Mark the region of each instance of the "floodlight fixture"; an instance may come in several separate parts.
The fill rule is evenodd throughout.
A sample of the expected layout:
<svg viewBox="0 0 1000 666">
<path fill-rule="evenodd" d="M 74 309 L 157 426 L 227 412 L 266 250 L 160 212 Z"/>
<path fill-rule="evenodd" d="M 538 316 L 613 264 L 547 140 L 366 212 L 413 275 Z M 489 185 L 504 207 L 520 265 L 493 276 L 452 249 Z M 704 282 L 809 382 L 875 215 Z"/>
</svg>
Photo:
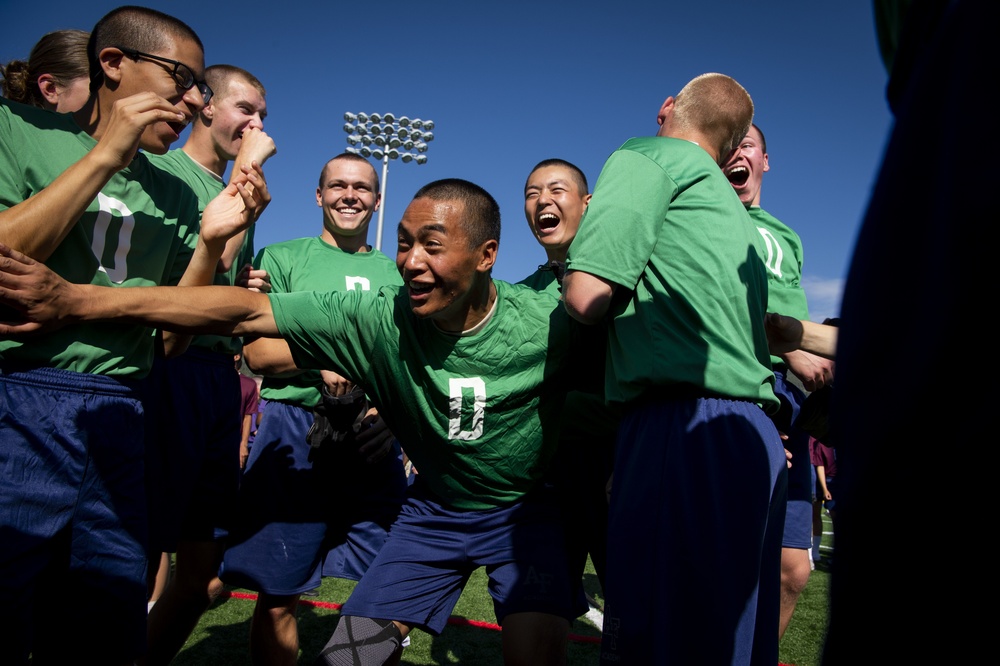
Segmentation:
<svg viewBox="0 0 1000 666">
<path fill-rule="evenodd" d="M 344 119 L 348 122 L 342 127 L 348 135 L 347 141 L 350 146 L 347 151 L 367 158 L 372 157 L 382 161 L 382 174 L 379 194 L 382 204 L 379 209 L 375 248 L 381 250 L 381 242 L 389 160 L 400 159 L 405 163 L 426 164 L 427 143 L 435 138 L 431 131 L 435 126 L 433 121 L 391 114 L 345 112 Z M 408 152 L 399 152 L 401 147 L 407 151 L 416 150 L 419 154 Z M 362 143 L 361 149 L 352 147 Z"/>
</svg>

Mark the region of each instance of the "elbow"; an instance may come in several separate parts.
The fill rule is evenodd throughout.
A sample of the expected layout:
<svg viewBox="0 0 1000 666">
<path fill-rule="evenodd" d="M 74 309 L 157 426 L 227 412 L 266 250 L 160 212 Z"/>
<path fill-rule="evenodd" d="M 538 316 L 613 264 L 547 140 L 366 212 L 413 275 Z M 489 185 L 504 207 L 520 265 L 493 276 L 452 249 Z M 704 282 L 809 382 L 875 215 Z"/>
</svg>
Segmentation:
<svg viewBox="0 0 1000 666">
<path fill-rule="evenodd" d="M 563 283 L 562 297 L 568 314 L 581 323 L 591 325 L 599 323 L 603 320 L 609 308 L 614 291 L 613 286 L 608 282 L 585 273 L 570 271 L 565 277 Z"/>
<path fill-rule="evenodd" d="M 564 297 L 565 308 L 570 316 L 574 319 L 584 324 L 591 325 L 598 323 L 603 317 L 603 313 L 598 313 L 597 308 L 592 305 L 594 304 L 582 303 L 578 299 L 572 300 L 568 297 Z"/>
</svg>

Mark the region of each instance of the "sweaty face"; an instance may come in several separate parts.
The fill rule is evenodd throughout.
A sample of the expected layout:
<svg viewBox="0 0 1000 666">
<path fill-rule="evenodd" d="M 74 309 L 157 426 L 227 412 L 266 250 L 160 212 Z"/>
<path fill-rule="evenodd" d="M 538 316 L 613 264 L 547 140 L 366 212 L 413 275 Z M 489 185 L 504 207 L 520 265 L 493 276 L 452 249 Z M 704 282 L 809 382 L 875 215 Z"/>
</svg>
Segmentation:
<svg viewBox="0 0 1000 666">
<path fill-rule="evenodd" d="M 267 114 L 266 101 L 257 89 L 242 79 L 234 77 L 228 83 L 222 96 L 215 95 L 202 113 L 211 120 L 211 135 L 218 155 L 227 160 L 234 160 L 241 146 L 243 130 L 249 129 L 263 129 L 263 121 Z"/>
<path fill-rule="evenodd" d="M 408 291 L 411 309 L 417 317 L 433 319 L 442 330 L 460 332 L 474 326 L 482 318 L 469 313 L 482 296 L 479 289 L 483 283 L 482 278 L 486 276 L 495 256 L 488 248 L 493 241 L 488 241 L 478 248 L 470 248 L 468 237 L 462 225 L 465 207 L 462 201 L 443 201 L 422 198 L 411 201 L 398 227 L 398 245 L 396 263 Z"/>
<path fill-rule="evenodd" d="M 769 170 L 767 153 L 763 152 L 761 137 L 756 127 L 752 127 L 741 143 L 739 148 L 723 166 L 723 172 L 732 184 L 740 199 L 745 205 L 759 204 L 763 174 Z"/>
<path fill-rule="evenodd" d="M 365 161 L 338 159 L 327 164 L 324 170 L 323 185 L 317 189 L 316 199 L 317 205 L 323 209 L 324 223 L 324 236 L 328 241 L 332 240 L 326 235 L 349 237 L 361 235 L 366 236 L 373 213 L 377 210 L 379 201 L 376 185 L 376 176 L 373 167 Z"/>
<path fill-rule="evenodd" d="M 531 173 L 525 187 L 525 201 L 524 206 L 525 216 L 532 231 L 539 242 L 547 251 L 553 251 L 564 255 L 577 232 L 582 215 L 590 199 L 590 195 L 581 193 L 571 170 L 563 166 L 554 165 L 540 168 Z"/>
<path fill-rule="evenodd" d="M 121 62 L 121 82 L 116 95 L 117 99 L 143 92 L 152 92 L 167 100 L 183 117 L 182 121 L 157 122 L 147 126 L 140 137 L 140 148 L 156 154 L 164 154 L 192 119 L 205 106 L 202 96 L 196 85 L 186 90 L 178 86 L 171 74 L 172 65 L 143 58 L 136 60 L 123 56 Z M 164 48 L 157 50 L 153 55 L 178 61 L 188 66 L 200 81 L 204 76 L 204 62 L 202 49 L 192 40 L 179 37 L 169 37 Z"/>
</svg>

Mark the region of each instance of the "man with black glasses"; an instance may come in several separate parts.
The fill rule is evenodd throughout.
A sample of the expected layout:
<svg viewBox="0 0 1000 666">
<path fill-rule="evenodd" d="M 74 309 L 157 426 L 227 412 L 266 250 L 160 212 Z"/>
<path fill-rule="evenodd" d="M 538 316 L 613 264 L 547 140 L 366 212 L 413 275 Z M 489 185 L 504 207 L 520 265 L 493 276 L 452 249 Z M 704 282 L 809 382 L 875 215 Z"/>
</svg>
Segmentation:
<svg viewBox="0 0 1000 666">
<path fill-rule="evenodd" d="M 143 654 L 146 630 L 146 505 L 143 472 L 143 420 L 135 383 L 149 372 L 155 341 L 150 328 L 114 324 L 110 326 L 73 325 L 57 333 L 20 341 L 0 340 L 0 468 L 7 470 L 0 494 L 0 664 L 131 663 Z M 212 93 L 203 79 L 203 45 L 185 23 L 154 10 L 122 6 L 103 17 L 90 34 L 91 98 L 75 115 L 54 114 L 0 99 L 0 242 L 16 247 L 72 281 L 117 287 L 164 284 L 210 285 L 228 239 L 248 225 L 267 194 L 260 166 L 248 167 L 204 210 L 199 231 L 199 207 L 195 195 L 180 181 L 151 166 L 139 149 L 163 154 Z M 54 621 L 45 602 L 53 587 L 73 589 L 74 599 Z M 189 338 L 164 333 L 161 341 L 167 353 L 179 353 Z M 188 234 L 201 234 L 191 246 L 184 242 Z"/>
</svg>

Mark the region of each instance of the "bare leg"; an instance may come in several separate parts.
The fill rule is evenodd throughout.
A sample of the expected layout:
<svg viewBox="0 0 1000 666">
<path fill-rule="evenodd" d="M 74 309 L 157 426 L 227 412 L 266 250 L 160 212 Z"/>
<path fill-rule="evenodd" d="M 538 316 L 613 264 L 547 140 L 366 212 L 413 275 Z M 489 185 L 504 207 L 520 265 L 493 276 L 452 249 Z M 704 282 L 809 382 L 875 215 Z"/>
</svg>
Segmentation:
<svg viewBox="0 0 1000 666">
<path fill-rule="evenodd" d="M 160 554 L 159 560 L 150 560 L 149 564 L 148 579 L 148 601 L 151 603 L 156 602 L 162 595 L 170 578 L 171 570 L 171 562 L 170 553 L 165 552 Z"/>
<path fill-rule="evenodd" d="M 251 623 L 250 647 L 252 663 L 257 666 L 296 666 L 298 658 L 299 645 L 297 629 L 297 622 L 295 614 L 299 595 L 285 596 L 275 596 L 261 593 L 256 603 Z"/>
<path fill-rule="evenodd" d="M 570 622 L 564 618 L 546 613 L 526 612 L 512 614 L 504 618 L 502 635 L 503 653 L 505 666 L 535 666 L 540 665 L 563 666 L 568 662 L 566 652 Z"/>
<path fill-rule="evenodd" d="M 810 573 L 808 554 L 807 549 L 787 548 L 782 548 L 781 563 L 781 582 L 779 628 L 779 640 L 783 635 L 793 614 L 800 594 L 805 589 Z"/>
<path fill-rule="evenodd" d="M 170 663 L 181 649 L 206 609 L 210 606 L 221 590 L 221 586 L 216 580 L 224 549 L 222 542 L 187 542 L 179 543 L 176 559 L 176 570 L 159 600 L 150 611 L 147 629 L 147 653 L 144 660 L 146 666 L 165 666 Z"/>
</svg>

